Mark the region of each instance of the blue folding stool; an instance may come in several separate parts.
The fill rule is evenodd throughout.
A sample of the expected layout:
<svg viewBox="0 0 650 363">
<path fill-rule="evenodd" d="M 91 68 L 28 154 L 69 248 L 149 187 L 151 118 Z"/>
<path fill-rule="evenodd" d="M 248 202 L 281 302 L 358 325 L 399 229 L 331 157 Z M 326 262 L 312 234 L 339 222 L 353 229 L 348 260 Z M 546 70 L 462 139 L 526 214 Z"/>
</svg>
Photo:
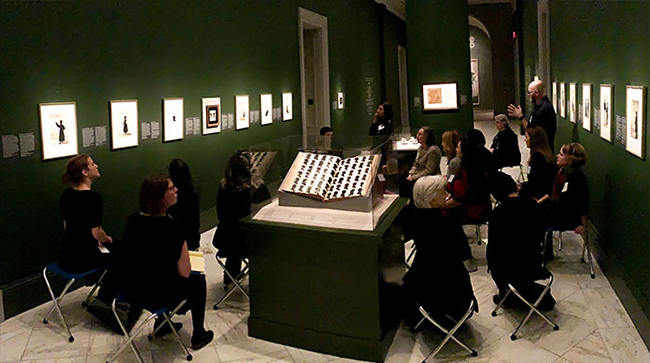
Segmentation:
<svg viewBox="0 0 650 363">
<path fill-rule="evenodd" d="M 99 286 L 107 271 L 107 267 L 102 267 L 81 273 L 75 274 L 62 270 L 57 261 L 46 266 L 43 271 L 43 276 L 53 303 L 53 305 L 43 319 L 44 324 L 48 324 L 48 319 L 52 312 L 56 309 L 61 318 L 69 337 L 69 342 L 73 342 L 74 338 L 70 330 L 66 320 L 60 307 L 60 303 L 70 287 L 74 282 L 87 277 L 89 275 L 103 271 L 101 277 L 93 287 L 82 304 L 85 308 L 88 305 L 94 293 Z M 67 280 L 69 280 L 58 298 L 55 295 L 53 291 L 47 275 L 48 271 Z"/>
</svg>

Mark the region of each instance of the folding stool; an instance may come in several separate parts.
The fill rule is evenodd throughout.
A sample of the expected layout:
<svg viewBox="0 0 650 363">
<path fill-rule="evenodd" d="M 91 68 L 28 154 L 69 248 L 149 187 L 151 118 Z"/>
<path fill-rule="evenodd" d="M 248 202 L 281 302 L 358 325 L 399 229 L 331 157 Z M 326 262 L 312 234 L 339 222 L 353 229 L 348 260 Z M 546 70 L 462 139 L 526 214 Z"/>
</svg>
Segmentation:
<svg viewBox="0 0 650 363">
<path fill-rule="evenodd" d="M 240 273 L 234 278 L 226 268 L 225 264 L 221 260 L 217 252 L 216 256 L 216 260 L 223 270 L 235 285 L 235 287 L 241 291 L 249 300 L 250 296 L 247 290 L 242 285 L 243 281 L 249 274 L 249 262 L 247 258 L 242 258 L 244 266 Z M 235 288 L 231 288 L 213 307 L 214 311 L 220 308 L 219 307 L 235 290 Z"/>
<path fill-rule="evenodd" d="M 590 246 L 588 242 L 588 231 L 585 231 L 585 235 L 582 235 L 583 241 L 583 246 L 580 260 L 583 264 L 585 261 L 585 253 L 586 253 L 589 265 L 591 279 L 595 278 L 594 266 L 593 265 L 593 260 Z M 559 234 L 559 241 L 558 248 L 561 252 L 563 243 L 562 234 L 563 231 L 554 229 L 549 229 L 546 233 L 552 233 L 557 230 Z M 569 232 L 568 230 L 564 232 Z M 574 231 L 569 231 L 572 232 Z"/>
<path fill-rule="evenodd" d="M 53 303 L 53 305 L 43 319 L 44 324 L 48 324 L 48 319 L 53 311 L 56 309 L 69 336 L 68 341 L 73 343 L 74 339 L 66 320 L 60 307 L 60 303 L 70 287 L 76 281 L 98 272 L 103 271 L 103 272 L 100 278 L 93 287 L 82 304 L 84 307 L 88 306 L 91 298 L 99 286 L 107 271 L 107 267 L 102 267 L 77 274 L 69 273 L 60 268 L 58 262 L 55 262 L 48 265 L 44 268 L 42 273 L 51 298 Z M 47 275 L 48 271 L 67 280 L 68 281 L 58 298 L 55 295 L 53 291 Z"/>
<path fill-rule="evenodd" d="M 416 252 L 416 245 L 414 240 L 412 240 L 406 243 L 411 243 L 411 250 L 408 256 L 405 261 L 406 266 L 410 269 L 412 264 L 411 262 L 413 259 Z"/>
<path fill-rule="evenodd" d="M 497 315 L 497 310 L 500 308 L 511 292 L 525 303 L 530 309 L 530 310 L 525 317 L 519 324 L 510 337 L 513 341 L 517 338 L 516 334 L 525 323 L 529 320 L 533 313 L 537 313 L 541 317 L 556 330 L 559 330 L 559 326 L 552 321 L 541 312 L 538 308 L 538 306 L 542 300 L 550 290 L 554 278 L 551 272 L 544 268 L 541 268 L 539 278 L 535 281 L 548 280 L 542 292 L 533 305 L 521 295 L 512 284 L 508 284 L 508 289 L 506 293 L 494 309 L 491 314 L 493 317 Z"/>
<path fill-rule="evenodd" d="M 181 301 L 180 304 L 173 309 L 170 307 L 160 309 L 152 311 L 145 307 L 145 310 L 147 310 L 151 313 L 138 327 L 134 328 L 134 333 L 130 334 L 120 319 L 116 306 L 117 302 L 128 302 L 125 298 L 123 294 L 118 294 L 112 303 L 112 311 L 126 339 L 116 352 L 106 363 L 113 362 L 126 347 L 130 346 L 136 357 L 140 363 L 144 363 L 144 361 L 134 342 L 133 341 L 138 335 L 147 325 L 150 320 L 161 316 L 165 318 L 165 322 L 156 328 L 152 333 L 147 336 L 150 341 L 160 329 L 166 324 L 168 324 L 185 353 L 187 361 L 191 361 L 193 357 L 192 356 L 183 342 L 178 332 L 174 327 L 171 318 L 183 307 L 187 300 L 187 299 Z"/>
<path fill-rule="evenodd" d="M 423 317 L 420 321 L 414 328 L 416 331 L 422 323 L 426 320 L 430 322 L 436 327 L 446 334 L 445 338 L 442 341 L 427 357 L 423 359 L 422 363 L 426 363 L 429 358 L 437 354 L 447 342 L 451 339 L 453 340 L 463 348 L 469 352 L 474 357 L 478 355 L 477 351 L 469 347 L 454 336 L 457 330 L 468 320 L 475 308 L 475 302 L 473 298 L 467 311 L 451 330 L 448 330 L 434 320 L 426 310 L 421 306 L 419 306 L 419 310 Z"/>
</svg>

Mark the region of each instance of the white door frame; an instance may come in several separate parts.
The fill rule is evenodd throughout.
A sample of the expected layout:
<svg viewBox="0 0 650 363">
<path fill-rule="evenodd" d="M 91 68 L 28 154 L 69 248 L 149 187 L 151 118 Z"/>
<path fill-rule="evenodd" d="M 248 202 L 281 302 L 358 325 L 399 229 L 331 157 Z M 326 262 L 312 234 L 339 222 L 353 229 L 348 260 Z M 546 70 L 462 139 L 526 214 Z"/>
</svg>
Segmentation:
<svg viewBox="0 0 650 363">
<path fill-rule="evenodd" d="M 315 60 L 317 68 L 320 64 L 320 72 L 316 70 L 315 95 L 316 119 L 324 126 L 328 126 L 331 124 L 329 102 L 330 102 L 329 81 L 328 33 L 327 17 L 321 15 L 303 8 L 298 7 L 299 35 L 300 76 L 301 90 L 302 141 L 305 149 L 307 146 L 307 126 L 306 122 L 307 104 L 305 85 L 304 42 L 303 35 L 304 29 L 314 29 L 319 30 L 319 36 L 317 40 L 317 45 Z"/>
</svg>

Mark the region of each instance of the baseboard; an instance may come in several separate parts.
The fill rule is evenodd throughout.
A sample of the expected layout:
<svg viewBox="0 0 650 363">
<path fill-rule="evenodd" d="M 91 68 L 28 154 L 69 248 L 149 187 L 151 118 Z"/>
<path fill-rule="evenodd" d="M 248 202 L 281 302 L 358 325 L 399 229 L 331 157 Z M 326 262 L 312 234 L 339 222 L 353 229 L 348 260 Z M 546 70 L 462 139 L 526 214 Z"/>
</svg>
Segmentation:
<svg viewBox="0 0 650 363">
<path fill-rule="evenodd" d="M 602 237 L 591 221 L 589 224 L 590 240 L 597 243 L 590 243 L 593 255 L 596 259 L 604 274 L 622 303 L 627 312 L 648 349 L 650 350 L 650 303 L 633 283 L 629 275 L 625 270 L 614 254 L 607 254 L 600 246 L 600 242 Z"/>
<path fill-rule="evenodd" d="M 3 292 L 4 291 L 0 290 L 0 323 L 4 322 L 5 320 L 4 306 L 3 297 Z"/>
</svg>

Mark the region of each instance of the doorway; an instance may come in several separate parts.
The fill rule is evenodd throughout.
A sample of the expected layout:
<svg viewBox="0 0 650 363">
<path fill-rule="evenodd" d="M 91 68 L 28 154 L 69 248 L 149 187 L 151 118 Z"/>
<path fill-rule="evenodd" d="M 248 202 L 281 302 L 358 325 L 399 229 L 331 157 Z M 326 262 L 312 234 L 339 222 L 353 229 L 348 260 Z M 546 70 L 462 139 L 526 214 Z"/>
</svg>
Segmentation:
<svg viewBox="0 0 650 363">
<path fill-rule="evenodd" d="M 329 86 L 328 34 L 326 17 L 299 7 L 299 38 L 300 58 L 301 92 L 302 140 L 302 148 L 313 148 L 318 146 L 320 128 L 324 126 L 330 126 L 330 113 L 328 105 L 330 101 Z"/>
</svg>

